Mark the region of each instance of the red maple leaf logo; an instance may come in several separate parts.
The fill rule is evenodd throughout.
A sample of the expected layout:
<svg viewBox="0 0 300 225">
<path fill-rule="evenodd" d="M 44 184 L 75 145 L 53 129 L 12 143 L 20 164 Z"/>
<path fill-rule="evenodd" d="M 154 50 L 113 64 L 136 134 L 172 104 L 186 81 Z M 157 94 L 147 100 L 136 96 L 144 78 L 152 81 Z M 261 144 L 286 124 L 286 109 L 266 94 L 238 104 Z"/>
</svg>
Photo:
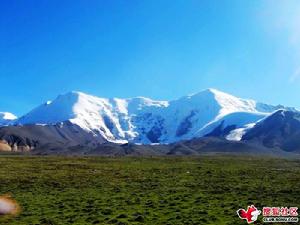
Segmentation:
<svg viewBox="0 0 300 225">
<path fill-rule="evenodd" d="M 250 207 L 249 205 L 246 212 L 244 209 L 239 209 L 237 212 L 238 216 L 242 219 L 245 219 L 247 222 L 249 224 L 254 222 L 257 221 L 258 217 L 261 213 L 261 211 L 257 209 L 254 205 L 251 205 Z"/>
</svg>

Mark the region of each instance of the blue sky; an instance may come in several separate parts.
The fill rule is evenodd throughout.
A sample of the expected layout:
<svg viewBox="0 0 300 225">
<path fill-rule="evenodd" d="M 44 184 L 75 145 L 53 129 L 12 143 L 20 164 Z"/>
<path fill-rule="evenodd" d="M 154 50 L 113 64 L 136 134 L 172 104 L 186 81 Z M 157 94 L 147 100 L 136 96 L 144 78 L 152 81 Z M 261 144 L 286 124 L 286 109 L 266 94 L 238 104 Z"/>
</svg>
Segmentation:
<svg viewBox="0 0 300 225">
<path fill-rule="evenodd" d="M 242 97 L 251 98 L 269 103 L 290 105 L 300 108 L 300 1 L 288 0 L 277 1 L 239 0 L 122 0 L 107 1 L 63 0 L 11 0 L 0 2 L 0 71 L 1 93 L 0 111 L 8 111 L 21 115 L 41 103 L 54 98 L 59 94 L 73 90 L 78 90 L 102 97 L 123 97 L 144 96 L 165 100 L 172 99 L 211 87 Z"/>
</svg>

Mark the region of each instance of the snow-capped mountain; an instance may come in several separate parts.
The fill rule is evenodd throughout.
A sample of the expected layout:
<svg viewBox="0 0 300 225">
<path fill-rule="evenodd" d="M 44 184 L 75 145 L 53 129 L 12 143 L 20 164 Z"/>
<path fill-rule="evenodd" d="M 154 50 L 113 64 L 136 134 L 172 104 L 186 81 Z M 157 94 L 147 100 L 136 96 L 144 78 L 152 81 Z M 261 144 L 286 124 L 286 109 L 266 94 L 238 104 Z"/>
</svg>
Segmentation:
<svg viewBox="0 0 300 225">
<path fill-rule="evenodd" d="M 276 110 L 283 108 L 283 106 L 274 106 L 257 102 L 250 100 L 241 99 L 214 89 L 207 89 L 207 90 L 172 101 L 160 101 L 152 100 L 148 98 L 140 97 L 125 99 L 114 98 L 110 99 L 96 97 L 79 92 L 72 92 L 59 96 L 54 100 L 41 105 L 15 121 L 15 125 L 26 125 L 30 124 L 49 125 L 67 122 L 74 124 L 96 137 L 98 136 L 112 142 L 123 143 L 128 142 L 148 144 L 155 143 L 172 143 L 177 141 L 186 140 L 211 134 L 222 133 L 230 139 L 240 140 L 244 129 L 250 126 Z"/>
<path fill-rule="evenodd" d="M 0 126 L 7 125 L 11 124 L 13 121 L 17 119 L 17 118 L 14 114 L 7 112 L 0 112 Z"/>
</svg>

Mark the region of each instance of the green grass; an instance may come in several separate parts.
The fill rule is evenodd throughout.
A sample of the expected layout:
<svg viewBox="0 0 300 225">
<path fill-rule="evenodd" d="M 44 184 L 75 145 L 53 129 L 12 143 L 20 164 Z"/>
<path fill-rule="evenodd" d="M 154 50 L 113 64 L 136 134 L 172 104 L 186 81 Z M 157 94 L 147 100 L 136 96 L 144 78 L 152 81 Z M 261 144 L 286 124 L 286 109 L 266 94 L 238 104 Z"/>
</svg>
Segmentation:
<svg viewBox="0 0 300 225">
<path fill-rule="evenodd" d="M 142 224 L 149 225 L 193 225 L 210 224 L 219 225 L 226 224 L 230 225 L 247 224 L 246 222 L 239 219 L 235 212 L 241 207 L 245 208 L 250 204 L 254 204 L 258 207 L 267 206 L 299 206 L 300 200 L 300 160 L 269 159 L 247 157 L 227 156 L 182 157 L 142 158 L 132 158 L 72 157 L 39 157 L 17 156 L 0 156 L 0 194 L 10 193 L 20 204 L 22 208 L 21 214 L 15 218 L 5 219 L 0 217 L 0 224 L 25 225 L 66 225 L 70 224 L 79 225 L 101 224 L 134 225 Z"/>
</svg>

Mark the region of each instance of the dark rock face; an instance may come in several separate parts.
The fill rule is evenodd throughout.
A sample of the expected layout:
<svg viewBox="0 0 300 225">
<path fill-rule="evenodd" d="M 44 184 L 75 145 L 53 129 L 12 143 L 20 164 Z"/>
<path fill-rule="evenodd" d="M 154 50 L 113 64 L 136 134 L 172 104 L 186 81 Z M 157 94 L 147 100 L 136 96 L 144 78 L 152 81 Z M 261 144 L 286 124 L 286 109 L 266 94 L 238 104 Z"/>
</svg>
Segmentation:
<svg viewBox="0 0 300 225">
<path fill-rule="evenodd" d="M 180 124 L 176 132 L 176 136 L 179 137 L 180 137 L 186 134 L 192 127 L 192 120 L 191 122 L 192 117 L 197 113 L 194 111 L 192 111 Z"/>
<path fill-rule="evenodd" d="M 225 127 L 224 126 L 224 121 L 222 121 L 220 125 L 216 127 L 213 131 L 205 135 L 205 137 L 224 137 L 228 135 L 232 130 L 236 129 L 236 125 L 232 125 Z"/>
<path fill-rule="evenodd" d="M 103 119 L 105 124 L 108 129 L 112 131 L 115 127 L 114 128 L 114 124 L 112 120 L 110 120 L 112 119 L 107 116 L 104 116 Z"/>
<path fill-rule="evenodd" d="M 160 117 L 156 117 L 156 118 L 152 120 L 153 127 L 147 132 L 146 136 L 152 144 L 153 143 L 160 143 L 161 140 L 160 139 L 163 133 L 164 129 L 164 119 Z"/>
<path fill-rule="evenodd" d="M 141 123 L 142 124 L 147 124 L 146 128 L 141 128 L 138 132 L 143 135 L 140 136 L 139 139 L 135 140 L 137 143 L 139 142 L 145 137 L 152 143 L 160 143 L 161 141 L 161 136 L 164 134 L 165 130 L 164 126 L 165 121 L 164 120 L 161 116 L 155 115 L 151 113 L 145 113 L 141 115 L 133 118 L 133 122 L 135 122 L 137 124 Z"/>
<path fill-rule="evenodd" d="M 300 113 L 291 111 L 279 110 L 270 116 L 260 122 L 253 128 L 248 131 L 242 138 L 243 141 L 254 141 L 262 143 L 265 146 L 271 148 L 279 148 L 291 152 L 300 152 Z"/>
<path fill-rule="evenodd" d="M 147 138 L 153 143 L 159 143 L 159 138 L 160 138 L 162 134 L 161 129 L 160 127 L 154 126 L 147 134 Z"/>
</svg>

